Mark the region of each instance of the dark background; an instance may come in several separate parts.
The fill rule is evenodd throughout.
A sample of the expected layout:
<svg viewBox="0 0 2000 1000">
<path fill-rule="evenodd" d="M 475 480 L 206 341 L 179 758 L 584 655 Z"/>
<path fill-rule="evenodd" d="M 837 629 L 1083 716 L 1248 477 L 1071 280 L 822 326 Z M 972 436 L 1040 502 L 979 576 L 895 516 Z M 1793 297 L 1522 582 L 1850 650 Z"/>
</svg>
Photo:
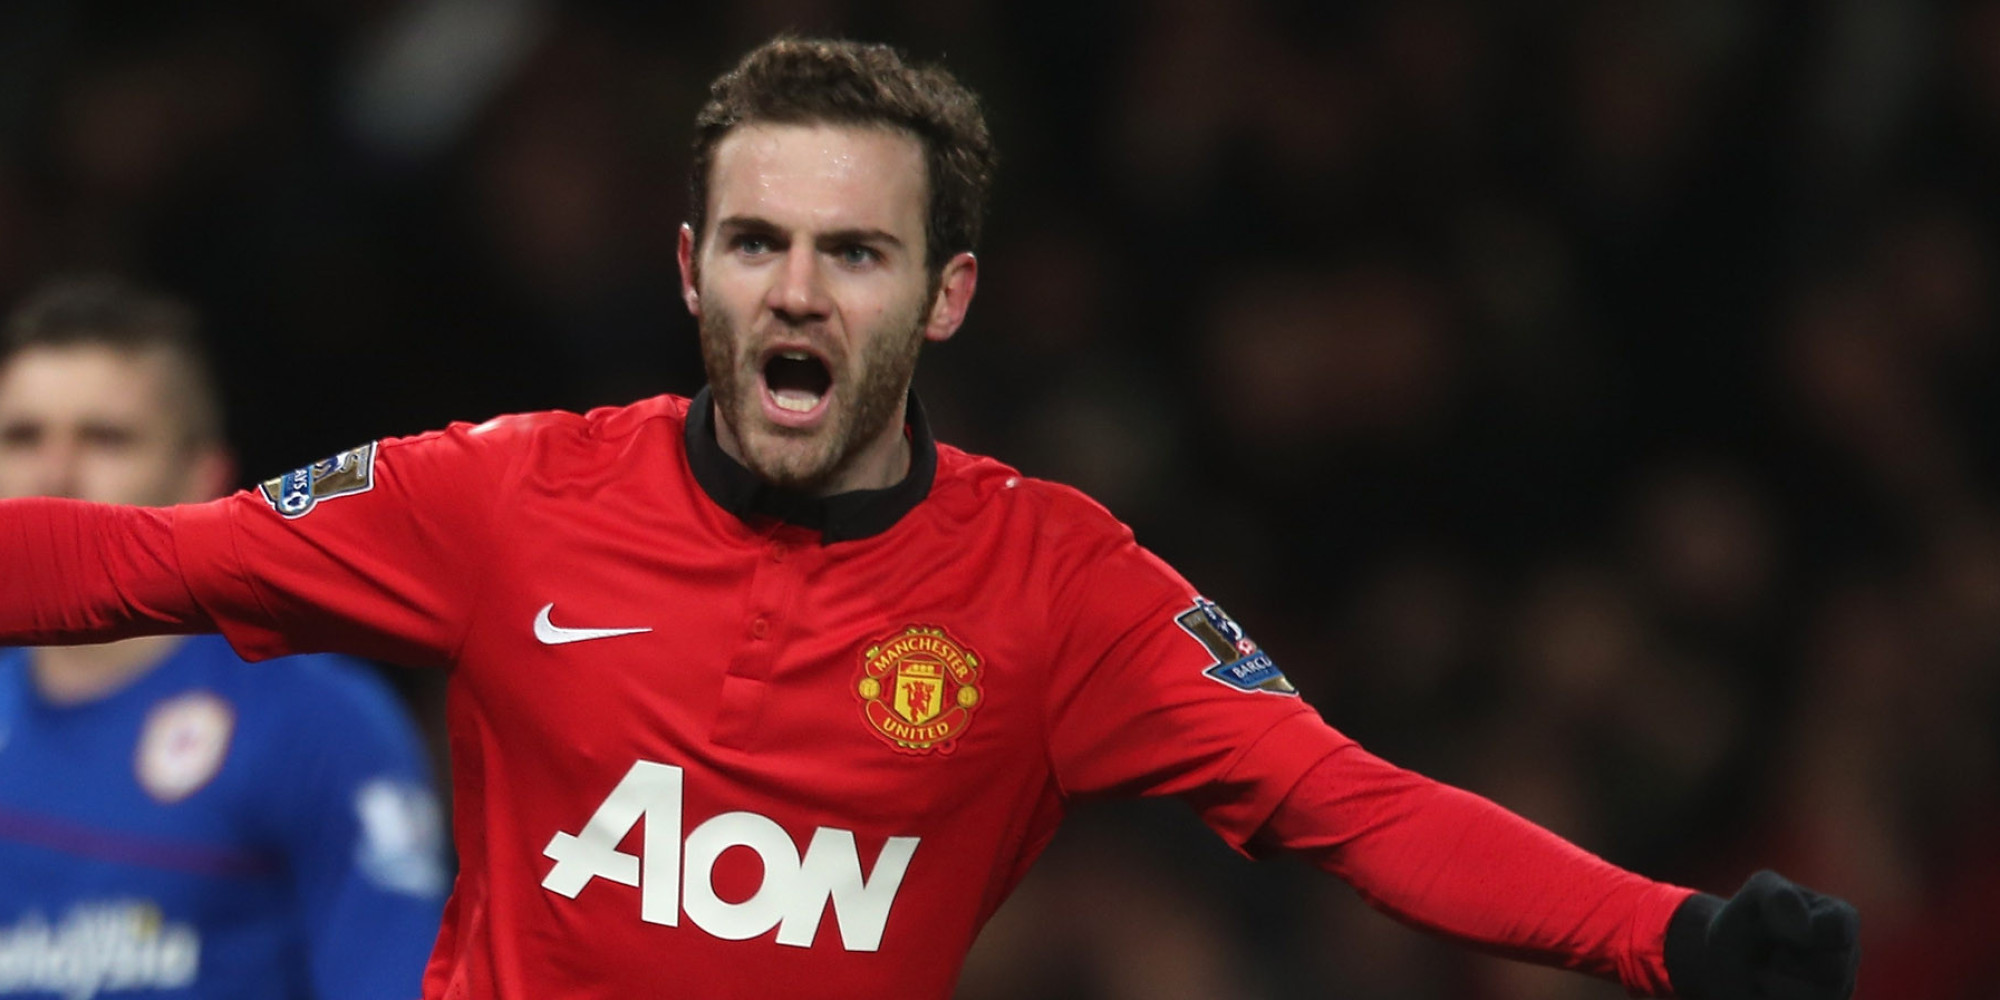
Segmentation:
<svg viewBox="0 0 2000 1000">
<path fill-rule="evenodd" d="M 707 80 L 778 28 L 885 40 L 951 67 L 984 95 L 1003 158 L 970 322 L 918 375 L 941 438 L 1091 491 L 1250 630 L 1332 722 L 1386 757 L 1487 794 L 1624 866 L 1725 894 L 1765 864 L 1856 902 L 1864 915 L 1864 998 L 2000 997 L 2000 758 L 2000 349 L 1996 349 L 1995 238 L 2000 232 L 2000 4 L 1867 2 L 1473 3 L 1017 2 L 542 3 L 531 0 L 275 0 L 261 3 L 0 1 L 0 301 L 66 270 L 115 269 L 187 295 L 211 320 L 247 481 L 362 441 L 520 409 L 577 408 L 699 388 L 699 360 L 671 266 L 691 120 Z M 1371 913 L 1341 884 L 1293 863 L 1241 863 L 1174 805 L 1087 809 L 981 941 L 962 998 L 1619 997 L 1616 987 L 1465 954 Z M 415 705 L 434 713 L 434 678 L 400 676 Z"/>
</svg>

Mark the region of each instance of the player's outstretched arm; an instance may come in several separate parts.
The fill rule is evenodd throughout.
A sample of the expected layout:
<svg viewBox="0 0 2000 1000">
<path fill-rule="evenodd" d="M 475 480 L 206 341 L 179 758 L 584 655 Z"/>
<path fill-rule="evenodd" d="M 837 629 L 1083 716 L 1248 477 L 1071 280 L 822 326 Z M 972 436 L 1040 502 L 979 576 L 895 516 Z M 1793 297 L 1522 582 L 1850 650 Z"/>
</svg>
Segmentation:
<svg viewBox="0 0 2000 1000">
<path fill-rule="evenodd" d="M 1854 991 L 1859 959 L 1857 911 L 1844 900 L 1810 891 L 1769 870 L 1756 872 L 1729 901 L 1699 893 L 1681 906 L 1671 921 L 1665 944 L 1665 959 L 1678 995 L 1699 1000 L 1762 1000 L 1768 998 L 1845 1000 Z"/>
<path fill-rule="evenodd" d="M 1354 745 L 1328 756 L 1298 783 L 1266 825 L 1259 842 L 1293 851 L 1353 885 L 1371 905 L 1408 923 L 1483 950 L 1616 979 L 1636 996 L 1679 996 L 1711 1000 L 1845 1000 L 1853 990 L 1858 919 L 1847 903 L 1802 889 L 1771 873 L 1759 873 L 1730 901 L 1651 880 L 1612 865 L 1490 801 L 1384 762 Z"/>
<path fill-rule="evenodd" d="M 444 665 L 465 634 L 486 566 L 495 550 L 490 531 L 496 499 L 513 482 L 502 471 L 524 451 L 521 438 L 543 424 L 531 416 L 370 443 L 219 500 L 164 508 L 135 508 L 46 499 L 0 501 L 0 644 L 44 645 L 100 642 L 134 635 L 221 631 L 240 654 L 255 660 L 302 652 L 341 652 L 409 666 Z"/>
<path fill-rule="evenodd" d="M 181 574 L 172 527 L 173 509 L 120 506 L 62 499 L 30 498 L 0 501 L 0 646 L 77 644 L 106 641 L 138 635 L 214 631 L 215 625 L 193 598 Z"/>
</svg>

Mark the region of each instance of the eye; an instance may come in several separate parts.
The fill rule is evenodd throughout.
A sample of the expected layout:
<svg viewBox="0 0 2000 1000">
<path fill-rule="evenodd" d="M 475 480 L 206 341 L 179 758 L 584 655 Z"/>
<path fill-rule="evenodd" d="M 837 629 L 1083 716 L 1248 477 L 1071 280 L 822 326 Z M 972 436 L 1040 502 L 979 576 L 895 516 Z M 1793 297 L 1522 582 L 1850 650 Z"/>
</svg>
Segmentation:
<svg viewBox="0 0 2000 1000">
<path fill-rule="evenodd" d="M 881 260 L 881 254 L 876 250 L 863 244 L 853 243 L 843 245 L 836 249 L 835 254 L 842 264 L 858 268 L 874 264 Z"/>
<path fill-rule="evenodd" d="M 21 422 L 0 425 L 0 447 L 15 449 L 31 448 L 37 445 L 42 437 L 42 428 L 37 424 Z"/>
<path fill-rule="evenodd" d="M 741 233 L 731 238 L 729 245 L 732 251 L 747 256 L 758 256 L 769 253 L 776 249 L 774 241 L 768 235 L 753 233 Z"/>
</svg>

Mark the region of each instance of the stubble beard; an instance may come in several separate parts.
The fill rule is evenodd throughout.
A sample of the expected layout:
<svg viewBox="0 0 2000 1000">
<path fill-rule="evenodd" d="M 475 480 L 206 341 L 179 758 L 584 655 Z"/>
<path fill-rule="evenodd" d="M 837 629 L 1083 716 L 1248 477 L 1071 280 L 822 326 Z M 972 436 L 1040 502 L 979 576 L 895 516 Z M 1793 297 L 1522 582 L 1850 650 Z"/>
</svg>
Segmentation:
<svg viewBox="0 0 2000 1000">
<path fill-rule="evenodd" d="M 903 329 L 906 335 L 871 337 L 856 363 L 835 372 L 829 419 L 815 430 L 803 431 L 766 425 L 762 411 L 762 376 L 755 363 L 764 345 L 739 342 L 737 326 L 722 309 L 703 310 L 698 324 L 704 367 L 718 412 L 734 432 L 743 465 L 762 480 L 787 489 L 818 495 L 844 472 L 858 452 L 881 435 L 907 394 L 921 348 L 921 308 L 887 322 L 888 329 Z M 829 358 L 838 365 L 843 356 Z"/>
</svg>

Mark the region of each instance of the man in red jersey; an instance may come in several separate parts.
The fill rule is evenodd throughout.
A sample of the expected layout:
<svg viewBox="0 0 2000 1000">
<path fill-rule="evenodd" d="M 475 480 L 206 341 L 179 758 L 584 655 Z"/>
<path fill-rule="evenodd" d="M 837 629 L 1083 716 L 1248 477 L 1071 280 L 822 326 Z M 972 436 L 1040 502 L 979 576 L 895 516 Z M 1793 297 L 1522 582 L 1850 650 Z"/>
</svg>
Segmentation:
<svg viewBox="0 0 2000 1000">
<path fill-rule="evenodd" d="M 1105 795 L 1179 795 L 1239 851 L 1299 851 L 1392 914 L 1466 943 L 1617 979 L 1636 995 L 1835 998 L 1851 993 L 1857 919 L 1848 905 L 1762 872 L 1729 901 L 1625 873 L 1482 799 L 1383 763 L 1325 724 L 1245 631 L 1084 496 L 934 441 L 908 384 L 922 342 L 948 339 L 962 322 L 978 281 L 974 247 L 993 154 L 975 98 L 941 69 L 913 69 L 885 47 L 779 38 L 717 80 L 698 119 L 692 219 L 679 238 L 683 296 L 699 323 L 710 386 L 691 401 L 667 396 L 586 414 L 532 413 L 362 446 L 214 504 L 150 511 L 36 500 L 0 506 L 0 641 L 84 641 L 149 631 L 220 629 L 248 656 L 328 648 L 451 670 L 449 708 L 461 872 L 425 982 L 426 997 L 947 996 L 976 932 L 1048 842 L 1070 802 Z"/>
</svg>

